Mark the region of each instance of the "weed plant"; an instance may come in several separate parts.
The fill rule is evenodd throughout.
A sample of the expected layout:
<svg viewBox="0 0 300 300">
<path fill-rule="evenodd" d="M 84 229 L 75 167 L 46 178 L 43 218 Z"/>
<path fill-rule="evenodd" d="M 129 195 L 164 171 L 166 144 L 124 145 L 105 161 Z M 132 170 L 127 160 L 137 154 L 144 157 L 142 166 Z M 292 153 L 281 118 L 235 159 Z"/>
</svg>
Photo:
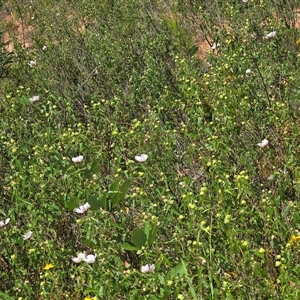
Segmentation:
<svg viewBox="0 0 300 300">
<path fill-rule="evenodd" d="M 18 30 L 2 21 L 3 32 L 13 40 L 13 54 L 8 52 L 4 41 L 0 53 L 0 108 L 1 112 L 0 133 L 0 236 L 1 240 L 0 265 L 0 299 L 195 299 L 299 299 L 300 201 L 299 137 L 300 77 L 300 8 L 297 0 L 233 1 L 124 1 L 46 1 L 23 2 L 17 1 L 1 1 L 1 9 L 27 30 L 26 43 Z M 205 56 L 199 54 L 202 47 L 208 48 Z"/>
</svg>

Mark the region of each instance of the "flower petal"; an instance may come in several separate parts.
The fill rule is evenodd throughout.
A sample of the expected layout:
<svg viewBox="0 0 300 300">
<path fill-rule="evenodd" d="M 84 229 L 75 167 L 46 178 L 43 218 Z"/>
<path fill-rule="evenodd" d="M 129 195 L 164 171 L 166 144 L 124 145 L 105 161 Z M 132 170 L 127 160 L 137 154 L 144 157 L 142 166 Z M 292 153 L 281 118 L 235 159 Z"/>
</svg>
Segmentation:
<svg viewBox="0 0 300 300">
<path fill-rule="evenodd" d="M 40 96 L 36 95 L 38 96 L 34 96 L 29 99 L 32 103 L 33 103 L 39 100 L 40 98 Z"/>
<path fill-rule="evenodd" d="M 96 256 L 91 254 L 89 255 L 87 255 L 85 259 L 84 257 L 83 260 L 89 264 L 93 264 L 95 262 Z"/>
<path fill-rule="evenodd" d="M 82 208 L 82 206 L 78 207 L 80 208 L 76 208 L 75 207 L 74 212 L 81 214 L 83 214 L 85 212 Z"/>
<path fill-rule="evenodd" d="M 27 240 L 31 238 L 32 236 L 32 231 L 27 232 L 24 236 L 23 234 L 23 240 Z"/>
<path fill-rule="evenodd" d="M 265 38 L 267 39 L 272 38 L 274 38 L 275 37 L 277 32 L 275 31 L 271 31 L 273 32 L 269 32 L 266 36 Z"/>
<path fill-rule="evenodd" d="M 257 145 L 262 148 L 267 146 L 269 142 L 267 139 L 262 140 L 260 143 L 257 144 Z"/>
<path fill-rule="evenodd" d="M 73 257 L 72 260 L 73 262 L 78 264 L 79 263 L 83 260 L 78 257 Z"/>
<path fill-rule="evenodd" d="M 88 202 L 86 203 L 82 206 L 82 207 L 84 211 L 86 211 L 90 208 L 90 204 Z"/>
<path fill-rule="evenodd" d="M 90 207 L 90 205 L 88 202 L 83 205 L 79 206 L 79 208 L 75 208 L 74 211 L 77 213 L 82 214 L 86 212 Z"/>
<path fill-rule="evenodd" d="M 149 265 L 151 264 L 146 264 L 146 265 L 141 267 L 141 271 L 142 273 L 146 273 L 154 271 L 155 267 L 155 265 L 153 264 Z"/>
<path fill-rule="evenodd" d="M 86 258 L 86 254 L 84 253 L 79 253 L 77 256 L 78 258 L 82 260 Z"/>
<path fill-rule="evenodd" d="M 32 61 L 29 61 L 28 65 L 31 67 L 35 66 L 36 65 L 36 61 L 34 60 L 30 60 Z"/>
<path fill-rule="evenodd" d="M 146 154 L 142 154 L 139 156 L 140 155 L 135 156 L 135 160 L 139 162 L 144 162 L 148 159 L 148 155 Z"/>
<path fill-rule="evenodd" d="M 74 157 L 72 158 L 72 162 L 77 163 L 79 163 L 83 161 L 83 157 L 84 156 L 80 155 L 76 157 Z"/>
<path fill-rule="evenodd" d="M 4 227 L 5 226 L 10 222 L 10 218 L 8 218 L 4 221 L 0 221 L 0 227 Z"/>
</svg>

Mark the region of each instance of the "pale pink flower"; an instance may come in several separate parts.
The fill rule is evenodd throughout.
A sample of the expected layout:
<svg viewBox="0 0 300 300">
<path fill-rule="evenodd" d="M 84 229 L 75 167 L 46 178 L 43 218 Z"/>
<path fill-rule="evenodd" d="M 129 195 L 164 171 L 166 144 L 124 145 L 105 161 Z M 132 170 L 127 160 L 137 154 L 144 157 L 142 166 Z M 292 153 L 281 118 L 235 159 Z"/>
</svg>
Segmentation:
<svg viewBox="0 0 300 300">
<path fill-rule="evenodd" d="M 35 66 L 36 65 L 36 61 L 34 60 L 30 60 L 32 61 L 29 61 L 28 65 L 31 67 Z"/>
<path fill-rule="evenodd" d="M 268 144 L 270 142 L 266 139 L 263 140 L 259 143 L 257 145 L 262 148 L 266 147 Z"/>
<path fill-rule="evenodd" d="M 76 263 L 80 263 L 86 256 L 86 254 L 84 253 L 80 253 L 76 256 L 78 257 L 74 257 L 73 256 L 72 261 Z"/>
<path fill-rule="evenodd" d="M 218 43 L 213 43 L 212 47 L 210 48 L 213 50 L 215 50 L 220 47 L 220 44 Z"/>
<path fill-rule="evenodd" d="M 40 98 L 40 96 L 36 95 L 38 96 L 34 96 L 29 99 L 32 103 L 33 103 L 39 100 Z"/>
<path fill-rule="evenodd" d="M 75 212 L 81 214 L 85 213 L 90 207 L 90 205 L 88 202 L 84 204 L 85 205 L 79 206 L 80 207 L 74 209 Z"/>
<path fill-rule="evenodd" d="M 83 261 L 84 261 L 89 264 L 93 264 L 95 262 L 96 256 L 97 255 L 89 254 L 91 255 L 87 255 L 84 259 L 83 257 Z"/>
<path fill-rule="evenodd" d="M 265 37 L 267 39 L 274 38 L 276 36 L 277 32 L 275 31 L 271 31 L 273 32 L 269 32 Z"/>
<path fill-rule="evenodd" d="M 79 163 L 83 161 L 83 157 L 84 156 L 80 155 L 76 157 L 74 157 L 72 158 L 72 162 L 77 163 Z"/>
<path fill-rule="evenodd" d="M 80 253 L 76 256 L 78 257 L 74 257 L 73 256 L 72 261 L 78 264 L 79 263 L 82 261 L 84 261 L 89 264 L 93 264 L 95 262 L 96 256 L 97 255 L 89 254 L 91 255 L 87 255 L 84 253 Z"/>
<path fill-rule="evenodd" d="M 1 221 L 0 222 L 0 227 L 4 227 L 5 226 L 10 222 L 10 218 L 5 219 L 7 220 Z"/>
<path fill-rule="evenodd" d="M 31 238 L 32 236 L 32 231 L 27 232 L 24 236 L 23 234 L 23 240 L 27 240 Z"/>
<path fill-rule="evenodd" d="M 153 264 L 147 264 L 141 267 L 141 272 L 144 273 L 153 272 L 155 269 L 155 265 Z"/>
<path fill-rule="evenodd" d="M 201 257 L 200 256 L 201 262 L 202 265 L 206 263 L 206 262 L 205 258 Z"/>
<path fill-rule="evenodd" d="M 135 160 L 139 162 L 144 162 L 148 159 L 148 155 L 146 154 L 142 154 L 139 156 L 140 155 L 135 156 Z"/>
</svg>

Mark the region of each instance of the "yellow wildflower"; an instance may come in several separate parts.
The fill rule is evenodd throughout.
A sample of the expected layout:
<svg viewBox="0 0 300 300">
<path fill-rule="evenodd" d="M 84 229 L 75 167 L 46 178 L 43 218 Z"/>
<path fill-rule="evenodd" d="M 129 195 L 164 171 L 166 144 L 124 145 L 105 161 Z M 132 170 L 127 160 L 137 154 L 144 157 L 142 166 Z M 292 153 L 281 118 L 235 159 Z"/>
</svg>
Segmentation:
<svg viewBox="0 0 300 300">
<path fill-rule="evenodd" d="M 95 300 L 98 298 L 94 297 L 87 296 L 83 299 L 86 300 Z"/>
<path fill-rule="evenodd" d="M 292 235 L 292 236 L 289 242 L 291 244 L 296 244 L 299 240 L 300 242 L 300 236 Z"/>
<path fill-rule="evenodd" d="M 54 265 L 50 263 L 51 264 L 46 264 L 46 266 L 42 269 L 47 270 L 48 270 L 54 267 Z"/>
</svg>

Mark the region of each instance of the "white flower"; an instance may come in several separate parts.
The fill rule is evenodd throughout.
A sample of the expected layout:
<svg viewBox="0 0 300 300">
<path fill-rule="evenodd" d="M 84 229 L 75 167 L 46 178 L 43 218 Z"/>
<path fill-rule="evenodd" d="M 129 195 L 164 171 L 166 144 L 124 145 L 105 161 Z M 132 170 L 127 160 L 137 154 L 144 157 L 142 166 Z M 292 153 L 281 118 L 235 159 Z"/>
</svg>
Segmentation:
<svg viewBox="0 0 300 300">
<path fill-rule="evenodd" d="M 220 44 L 218 43 L 213 43 L 212 47 L 210 48 L 213 50 L 218 49 L 216 48 L 220 47 Z"/>
<path fill-rule="evenodd" d="M 40 98 L 40 96 L 34 96 L 29 99 L 32 103 L 33 103 L 39 100 Z"/>
<path fill-rule="evenodd" d="M 42 48 L 43 51 L 46 50 L 47 46 L 46 48 L 45 44 Z"/>
<path fill-rule="evenodd" d="M 269 32 L 265 37 L 266 39 L 273 38 L 275 37 L 277 32 L 275 31 L 271 31 L 273 32 Z"/>
<path fill-rule="evenodd" d="M 86 254 L 84 253 L 80 253 L 76 256 L 78 257 L 73 257 L 72 260 L 73 262 L 78 263 L 79 263 L 86 258 Z"/>
<path fill-rule="evenodd" d="M 155 268 L 155 265 L 153 264 L 149 265 L 151 264 L 146 264 L 146 265 L 141 267 L 141 272 L 144 273 L 153 272 Z"/>
<path fill-rule="evenodd" d="M 97 255 L 89 254 L 91 255 L 87 255 L 84 253 L 80 253 L 76 256 L 78 257 L 74 257 L 73 256 L 72 261 L 76 263 L 81 263 L 79 262 L 84 261 L 89 264 L 93 264 L 95 262 L 96 256 Z"/>
<path fill-rule="evenodd" d="M 251 73 L 251 69 L 247 69 L 245 73 L 248 74 L 250 74 Z"/>
<path fill-rule="evenodd" d="M 248 0 L 242 0 L 242 2 L 246 3 Z"/>
<path fill-rule="evenodd" d="M 78 207 L 80 208 L 76 208 L 73 210 L 77 213 L 82 214 L 86 212 L 90 207 L 90 205 L 88 202 L 86 203 L 83 205 Z"/>
<path fill-rule="evenodd" d="M 206 259 L 202 257 L 200 257 L 201 261 L 201 263 L 202 265 L 206 263 Z"/>
<path fill-rule="evenodd" d="M 140 156 L 136 155 L 138 156 L 135 156 L 135 160 L 139 162 L 144 162 L 148 159 L 148 155 L 146 154 L 141 154 Z"/>
<path fill-rule="evenodd" d="M 86 263 L 91 264 L 93 264 L 95 262 L 96 256 L 96 255 L 91 254 L 89 255 L 88 255 L 84 258 L 83 259 Z"/>
<path fill-rule="evenodd" d="M 79 253 L 77 257 L 82 260 L 86 257 L 86 254 L 84 253 Z"/>
<path fill-rule="evenodd" d="M 269 142 L 267 139 L 262 140 L 260 143 L 257 144 L 257 145 L 262 148 L 267 146 Z"/>
<path fill-rule="evenodd" d="M 74 257 L 73 256 L 72 261 L 78 264 L 79 263 L 82 261 L 79 257 Z"/>
<path fill-rule="evenodd" d="M 32 231 L 27 232 L 24 236 L 23 234 L 23 240 L 27 240 L 31 238 L 32 234 Z"/>
<path fill-rule="evenodd" d="M 31 67 L 35 66 L 36 65 L 36 61 L 34 60 L 30 60 L 32 61 L 29 61 L 28 65 Z"/>
<path fill-rule="evenodd" d="M 71 160 L 75 163 L 79 163 L 83 161 L 83 157 L 84 156 L 80 155 L 76 157 L 71 158 L 73 159 Z"/>
<path fill-rule="evenodd" d="M 0 221 L 0 227 L 4 227 L 5 226 L 10 222 L 10 218 L 8 218 L 4 221 Z"/>
</svg>

